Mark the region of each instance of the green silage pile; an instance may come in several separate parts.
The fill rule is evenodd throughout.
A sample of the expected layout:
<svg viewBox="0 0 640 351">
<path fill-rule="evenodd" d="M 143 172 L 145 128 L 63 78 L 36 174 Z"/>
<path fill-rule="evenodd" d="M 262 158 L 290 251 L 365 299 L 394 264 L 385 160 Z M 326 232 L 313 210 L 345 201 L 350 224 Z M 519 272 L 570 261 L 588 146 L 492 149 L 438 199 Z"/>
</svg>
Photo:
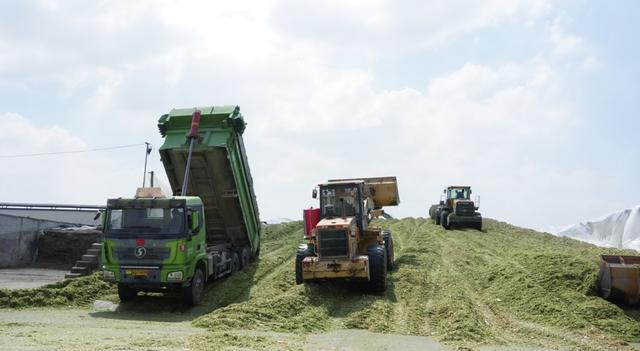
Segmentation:
<svg viewBox="0 0 640 351">
<path fill-rule="evenodd" d="M 93 303 L 96 299 L 103 298 L 109 298 L 113 299 L 117 293 L 112 285 L 101 280 L 99 274 L 95 274 L 89 276 L 67 280 L 37 288 L 29 289 L 12 290 L 0 289 L 0 308 L 23 308 L 38 307 L 61 306 L 83 306 Z"/>
<path fill-rule="evenodd" d="M 263 236 L 262 255 L 258 263 L 211 289 L 206 301 L 215 305 L 213 311 L 195 320 L 194 325 L 209 329 L 213 333 L 237 330 L 252 330 L 268 332 L 290 332 L 300 335 L 338 329 L 365 329 L 376 332 L 431 336 L 455 346 L 474 348 L 481 345 L 529 346 L 590 350 L 624 349 L 627 342 L 640 342 L 640 316 L 632 309 L 624 309 L 598 297 L 594 291 L 600 254 L 626 253 L 621 250 L 600 248 L 573 240 L 527 230 L 492 220 L 486 220 L 484 233 L 471 230 L 446 231 L 423 218 L 408 218 L 374 223 L 393 232 L 396 249 L 396 269 L 388 275 L 388 289 L 384 295 L 368 294 L 362 285 L 343 282 L 312 283 L 298 286 L 294 284 L 294 260 L 296 248 L 302 238 L 302 224 L 298 222 L 268 227 Z"/>
</svg>

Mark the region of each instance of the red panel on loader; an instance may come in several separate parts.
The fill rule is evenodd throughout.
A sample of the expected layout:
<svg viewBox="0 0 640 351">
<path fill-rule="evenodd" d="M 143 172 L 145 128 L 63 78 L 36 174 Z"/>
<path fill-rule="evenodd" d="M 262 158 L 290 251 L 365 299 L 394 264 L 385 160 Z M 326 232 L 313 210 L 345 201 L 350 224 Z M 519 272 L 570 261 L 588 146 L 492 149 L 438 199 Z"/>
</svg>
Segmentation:
<svg viewBox="0 0 640 351">
<path fill-rule="evenodd" d="M 320 209 L 309 208 L 311 209 L 304 209 L 303 212 L 304 225 L 305 233 L 305 237 L 309 237 L 316 226 L 319 223 L 321 214 Z"/>
</svg>

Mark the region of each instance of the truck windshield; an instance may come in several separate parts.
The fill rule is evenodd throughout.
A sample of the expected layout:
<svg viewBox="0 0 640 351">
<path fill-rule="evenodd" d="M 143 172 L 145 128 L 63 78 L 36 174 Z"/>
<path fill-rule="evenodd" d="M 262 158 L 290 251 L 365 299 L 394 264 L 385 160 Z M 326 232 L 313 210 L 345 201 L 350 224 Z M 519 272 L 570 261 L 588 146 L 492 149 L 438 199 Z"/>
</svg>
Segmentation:
<svg viewBox="0 0 640 351">
<path fill-rule="evenodd" d="M 154 235 L 168 235 L 173 236 L 185 233 L 185 223 L 184 208 L 127 208 L 125 209 L 114 209 L 110 210 L 107 224 L 106 233 L 118 236 L 128 236 L 134 234 L 135 236 Z"/>
<path fill-rule="evenodd" d="M 355 216 L 357 207 L 357 187 L 332 187 L 330 188 L 324 187 L 320 189 L 321 195 L 320 197 L 322 217 L 351 216 Z"/>
</svg>

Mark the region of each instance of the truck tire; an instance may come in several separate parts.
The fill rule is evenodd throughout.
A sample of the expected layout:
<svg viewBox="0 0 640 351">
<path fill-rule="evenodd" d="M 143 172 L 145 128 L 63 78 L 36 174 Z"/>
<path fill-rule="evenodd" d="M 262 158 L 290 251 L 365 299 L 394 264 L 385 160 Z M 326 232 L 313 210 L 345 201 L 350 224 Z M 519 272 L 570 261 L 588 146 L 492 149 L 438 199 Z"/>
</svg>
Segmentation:
<svg viewBox="0 0 640 351">
<path fill-rule="evenodd" d="M 252 261 L 256 261 L 259 257 L 260 253 L 260 241 L 259 239 L 258 244 L 255 253 L 253 253 L 251 259 Z"/>
<path fill-rule="evenodd" d="M 441 212 L 440 210 L 436 210 L 435 218 L 434 220 L 436 225 L 440 225 L 440 220 Z"/>
<path fill-rule="evenodd" d="M 242 248 L 239 255 L 240 259 L 240 268 L 243 269 L 249 264 L 250 260 L 250 250 L 248 246 L 246 246 Z"/>
<path fill-rule="evenodd" d="M 392 271 L 394 268 L 394 250 L 393 239 L 390 231 L 383 231 L 384 244 L 386 253 L 387 267 L 387 271 Z"/>
<path fill-rule="evenodd" d="M 295 268 L 295 272 L 296 284 L 302 284 L 303 282 L 302 262 L 304 258 L 309 257 L 314 255 L 313 251 L 309 245 L 300 245 L 297 252 L 296 257 Z"/>
<path fill-rule="evenodd" d="M 480 219 L 480 221 L 476 224 L 476 228 L 475 229 L 479 230 L 477 231 L 482 231 L 482 219 Z"/>
<path fill-rule="evenodd" d="M 240 258 L 237 252 L 233 252 L 230 264 L 230 275 L 232 275 L 239 271 L 240 269 Z"/>
<path fill-rule="evenodd" d="M 384 292 L 386 289 L 386 281 L 387 269 L 386 252 L 384 246 L 378 245 L 370 245 L 367 250 L 369 261 L 370 278 L 368 283 L 368 287 L 371 292 L 378 293 Z"/>
<path fill-rule="evenodd" d="M 448 221 L 448 217 L 449 213 L 445 211 L 442 211 L 440 217 L 440 222 L 444 229 L 445 229 L 449 230 L 451 227 Z"/>
<path fill-rule="evenodd" d="M 191 281 L 190 285 L 182 288 L 182 294 L 183 302 L 187 305 L 192 306 L 197 304 L 201 301 L 204 289 L 205 281 L 205 274 L 201 268 L 196 268 L 194 275 Z"/>
<path fill-rule="evenodd" d="M 123 302 L 131 301 L 133 299 L 137 296 L 137 291 L 127 285 L 119 283 L 117 286 L 118 294 L 120 301 Z"/>
</svg>

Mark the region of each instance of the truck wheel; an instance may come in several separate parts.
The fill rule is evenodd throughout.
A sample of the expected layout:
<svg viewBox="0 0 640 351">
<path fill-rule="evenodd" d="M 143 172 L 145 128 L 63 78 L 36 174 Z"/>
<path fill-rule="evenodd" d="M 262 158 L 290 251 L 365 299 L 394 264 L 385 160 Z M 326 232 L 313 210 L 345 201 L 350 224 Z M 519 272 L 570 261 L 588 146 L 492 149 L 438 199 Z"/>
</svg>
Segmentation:
<svg viewBox="0 0 640 351">
<path fill-rule="evenodd" d="M 258 240 L 257 247 L 255 253 L 252 253 L 251 256 L 251 260 L 252 262 L 255 261 L 259 258 L 260 250 L 260 246 L 261 240 Z"/>
<path fill-rule="evenodd" d="M 305 258 L 313 255 L 313 252 L 309 245 L 301 245 L 298 249 L 296 256 L 295 268 L 295 272 L 296 284 L 302 284 L 303 282 L 302 262 Z"/>
<path fill-rule="evenodd" d="M 445 211 L 443 211 L 442 213 L 441 211 L 440 222 L 443 227 L 444 228 L 448 230 L 450 229 L 450 225 L 448 222 L 448 217 L 449 213 Z"/>
<path fill-rule="evenodd" d="M 237 252 L 233 252 L 232 257 L 230 264 L 231 265 L 230 270 L 230 275 L 232 275 L 240 270 L 240 260 L 239 256 Z"/>
<path fill-rule="evenodd" d="M 392 236 L 390 231 L 383 231 L 384 244 L 386 253 L 387 263 L 387 271 L 392 271 L 394 267 L 394 249 Z"/>
<path fill-rule="evenodd" d="M 376 245 L 370 245 L 367 250 L 369 261 L 370 278 L 368 284 L 369 290 L 378 293 L 386 291 L 386 277 L 387 271 L 386 252 L 384 246 Z"/>
<path fill-rule="evenodd" d="M 249 264 L 250 258 L 250 249 L 246 246 L 242 248 L 240 252 L 240 268 L 242 269 Z"/>
<path fill-rule="evenodd" d="M 195 272 L 190 285 L 182 288 L 182 292 L 183 302 L 188 305 L 191 306 L 198 304 L 201 301 L 205 283 L 205 279 L 203 270 L 201 268 L 197 268 Z"/>
<path fill-rule="evenodd" d="M 121 284 L 120 283 L 117 285 L 118 295 L 121 302 L 125 302 L 129 301 L 133 299 L 137 296 L 137 291 L 127 285 Z"/>
</svg>

